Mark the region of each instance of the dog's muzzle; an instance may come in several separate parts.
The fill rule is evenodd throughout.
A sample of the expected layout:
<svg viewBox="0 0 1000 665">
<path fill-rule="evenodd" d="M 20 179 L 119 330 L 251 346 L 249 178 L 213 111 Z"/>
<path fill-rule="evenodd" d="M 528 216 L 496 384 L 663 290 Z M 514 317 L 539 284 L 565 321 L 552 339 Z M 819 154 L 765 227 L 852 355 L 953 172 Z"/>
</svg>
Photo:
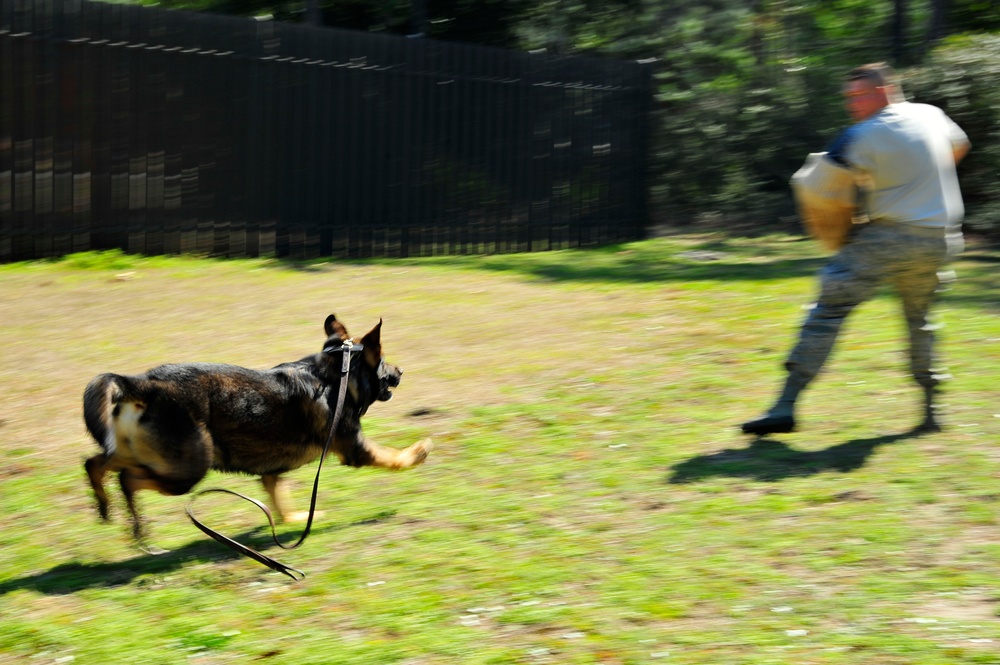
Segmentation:
<svg viewBox="0 0 1000 665">
<path fill-rule="evenodd" d="M 391 389 L 398 387 L 401 379 L 402 370 L 395 366 L 387 363 L 382 359 L 377 369 L 377 374 L 379 385 L 379 391 L 377 397 L 377 401 L 389 401 L 392 397 Z"/>
</svg>

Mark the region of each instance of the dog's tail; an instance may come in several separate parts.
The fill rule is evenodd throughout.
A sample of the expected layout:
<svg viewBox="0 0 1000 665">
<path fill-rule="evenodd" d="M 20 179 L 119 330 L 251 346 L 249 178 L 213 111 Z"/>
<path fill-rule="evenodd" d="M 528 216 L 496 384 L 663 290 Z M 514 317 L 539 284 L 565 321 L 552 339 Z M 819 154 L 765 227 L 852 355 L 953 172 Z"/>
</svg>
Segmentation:
<svg viewBox="0 0 1000 665">
<path fill-rule="evenodd" d="M 95 377 L 86 387 L 84 393 L 84 418 L 87 429 L 104 451 L 106 457 L 110 457 L 116 452 L 116 440 L 114 428 L 114 411 L 116 404 L 120 402 L 132 388 L 131 383 L 123 376 L 107 373 Z"/>
</svg>

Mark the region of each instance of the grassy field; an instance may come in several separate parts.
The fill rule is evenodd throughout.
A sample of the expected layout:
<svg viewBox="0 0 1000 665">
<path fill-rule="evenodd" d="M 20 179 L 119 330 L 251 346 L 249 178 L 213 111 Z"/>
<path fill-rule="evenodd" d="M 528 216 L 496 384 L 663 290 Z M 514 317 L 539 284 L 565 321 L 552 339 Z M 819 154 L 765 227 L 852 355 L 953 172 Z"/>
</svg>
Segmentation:
<svg viewBox="0 0 1000 665">
<path fill-rule="evenodd" d="M 938 665 L 1000 663 L 1000 252 L 974 244 L 955 266 L 960 280 L 938 308 L 946 324 L 941 348 L 956 379 L 948 385 L 947 431 L 919 438 L 906 434 L 918 421 L 918 391 L 907 375 L 899 302 L 885 294 L 855 312 L 827 369 L 801 402 L 801 432 L 756 440 L 739 435 L 737 425 L 766 407 L 782 377 L 781 364 L 815 288 L 814 274 L 824 258 L 813 243 L 784 236 L 752 239 L 689 234 L 598 250 L 507 256 L 300 264 L 90 254 L 0 269 L 0 663 L 107 664 L 496 664 L 500 663 Z M 203 360 L 266 368 L 320 350 L 324 317 L 333 311 L 358 336 L 382 319 L 386 357 L 407 372 L 392 402 L 375 404 L 364 421 L 369 437 L 398 448 L 430 435 L 437 445 L 424 466 L 402 473 L 326 466 L 318 505 L 324 512 L 305 546 L 288 553 L 271 546 L 260 514 L 221 494 L 203 498 L 198 511 L 207 522 L 307 572 L 298 583 L 224 549 L 187 522 L 184 498 L 140 494 L 153 542 L 171 552 L 152 557 L 131 546 L 117 488 L 113 524 L 99 523 L 81 465 L 97 448 L 83 430 L 80 399 L 85 382 L 100 371 L 139 372 L 164 362 Z M 224 487 L 264 497 L 256 479 L 212 474 L 200 487 Z M 299 508 L 306 508 L 315 464 L 291 474 Z M 282 539 L 297 537 L 297 527 L 282 526 Z"/>
</svg>

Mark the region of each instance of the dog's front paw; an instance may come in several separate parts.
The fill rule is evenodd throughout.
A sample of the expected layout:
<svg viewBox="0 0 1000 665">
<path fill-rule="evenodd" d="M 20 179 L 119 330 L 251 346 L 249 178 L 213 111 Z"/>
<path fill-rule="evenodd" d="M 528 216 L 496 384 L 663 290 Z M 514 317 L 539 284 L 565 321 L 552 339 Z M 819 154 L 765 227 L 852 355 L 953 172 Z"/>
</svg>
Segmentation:
<svg viewBox="0 0 1000 665">
<path fill-rule="evenodd" d="M 411 445 L 407 451 L 411 458 L 410 464 L 407 466 L 415 466 L 424 462 L 430 452 L 433 448 L 433 442 L 429 437 Z"/>
<path fill-rule="evenodd" d="M 293 511 L 282 516 L 281 521 L 286 524 L 301 523 L 307 522 L 309 518 L 309 511 Z M 315 511 L 313 514 L 315 519 L 323 516 L 325 511 Z"/>
<path fill-rule="evenodd" d="M 169 550 L 164 549 L 146 542 L 138 542 L 137 546 L 139 550 L 149 555 L 158 556 L 169 553 Z"/>
</svg>

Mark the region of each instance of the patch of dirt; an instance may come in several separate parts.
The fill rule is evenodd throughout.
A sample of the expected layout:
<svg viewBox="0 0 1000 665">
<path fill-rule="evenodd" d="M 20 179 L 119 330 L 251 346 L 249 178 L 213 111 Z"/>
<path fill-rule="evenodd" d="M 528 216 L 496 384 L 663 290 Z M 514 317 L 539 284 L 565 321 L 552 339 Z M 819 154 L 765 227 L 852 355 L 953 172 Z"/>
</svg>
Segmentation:
<svg viewBox="0 0 1000 665">
<path fill-rule="evenodd" d="M 1000 624 L 1000 620 L 996 613 L 1000 603 L 1000 599 L 982 592 L 971 591 L 967 593 L 958 593 L 940 596 L 922 604 L 916 613 L 917 617 L 923 617 L 962 622 L 994 622 Z M 1000 635 L 996 645 L 1000 650 Z"/>
</svg>

